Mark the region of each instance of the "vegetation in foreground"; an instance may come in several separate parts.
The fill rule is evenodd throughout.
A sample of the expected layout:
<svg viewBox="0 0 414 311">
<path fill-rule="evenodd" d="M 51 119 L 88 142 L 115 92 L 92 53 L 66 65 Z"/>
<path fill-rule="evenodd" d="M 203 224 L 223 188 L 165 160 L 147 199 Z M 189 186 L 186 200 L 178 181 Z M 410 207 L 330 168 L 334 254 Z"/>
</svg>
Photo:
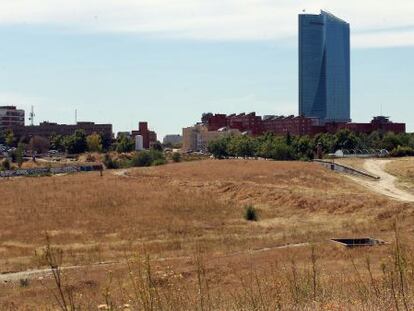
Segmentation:
<svg viewBox="0 0 414 311">
<path fill-rule="evenodd" d="M 384 133 L 377 131 L 368 135 L 361 133 L 355 133 L 348 130 L 341 130 L 334 134 L 326 133 L 317 135 L 313 137 L 305 136 L 292 136 L 288 134 L 285 137 L 268 134 L 258 137 L 242 136 L 232 136 L 222 137 L 211 142 L 208 147 L 209 152 L 219 159 L 230 157 L 259 157 L 277 160 L 308 160 L 313 159 L 318 145 L 320 145 L 324 153 L 333 153 L 339 149 L 358 150 L 371 149 L 385 149 L 389 151 L 391 156 L 397 157 L 414 155 L 414 134 L 395 134 L 392 132 Z"/>
<path fill-rule="evenodd" d="M 124 272 L 114 276 L 113 272 L 107 273 L 105 285 L 100 288 L 100 294 L 92 296 L 93 289 L 78 288 L 75 284 L 80 282 L 68 279 L 60 267 L 62 251 L 48 244 L 41 256 L 52 272 L 53 277 L 45 294 L 50 296 L 53 300 L 44 306 L 54 306 L 63 311 L 74 310 L 91 310 L 97 308 L 102 310 L 293 310 L 411 310 L 414 306 L 414 252 L 402 242 L 396 224 L 394 230 L 394 241 L 387 255 L 380 263 L 374 262 L 368 250 L 348 250 L 346 267 L 338 267 L 336 271 L 328 271 L 323 262 L 324 250 L 312 244 L 302 252 L 290 251 L 284 254 L 288 259 L 282 262 L 280 256 L 274 256 L 273 261 L 265 264 L 252 256 L 241 270 L 229 269 L 227 277 L 216 278 L 218 273 L 212 272 L 212 267 L 207 257 L 199 250 L 191 259 L 191 270 L 181 271 L 168 266 L 162 266 L 147 255 L 126 258 Z M 27 287 L 29 283 L 20 281 L 21 287 Z"/>
</svg>

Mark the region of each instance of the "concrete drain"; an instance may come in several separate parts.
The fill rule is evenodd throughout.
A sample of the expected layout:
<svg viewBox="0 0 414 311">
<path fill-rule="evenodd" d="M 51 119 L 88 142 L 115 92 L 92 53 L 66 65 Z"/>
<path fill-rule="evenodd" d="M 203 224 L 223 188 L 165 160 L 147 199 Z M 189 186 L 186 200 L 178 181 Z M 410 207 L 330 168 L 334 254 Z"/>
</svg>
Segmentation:
<svg viewBox="0 0 414 311">
<path fill-rule="evenodd" d="M 377 239 L 366 237 L 368 238 L 363 237 L 365 238 L 335 238 L 330 240 L 334 242 L 347 247 L 357 247 L 368 246 L 381 245 L 385 244 L 385 241 Z"/>
</svg>

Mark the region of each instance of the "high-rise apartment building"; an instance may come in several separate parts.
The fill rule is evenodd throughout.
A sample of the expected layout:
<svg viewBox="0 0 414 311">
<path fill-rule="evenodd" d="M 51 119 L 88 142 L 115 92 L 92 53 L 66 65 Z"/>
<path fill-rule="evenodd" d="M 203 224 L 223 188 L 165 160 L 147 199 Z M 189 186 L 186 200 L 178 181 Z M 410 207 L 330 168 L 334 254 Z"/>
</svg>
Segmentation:
<svg viewBox="0 0 414 311">
<path fill-rule="evenodd" d="M 350 122 L 350 27 L 348 23 L 327 12 L 321 11 L 320 15 L 312 14 L 299 14 L 299 115 L 307 117 L 318 118 L 322 123 L 327 122 Z"/>
<path fill-rule="evenodd" d="M 25 111 L 20 109 L 18 109 L 14 106 L 0 106 L 0 131 L 13 128 L 15 126 L 24 126 L 25 124 Z"/>
</svg>

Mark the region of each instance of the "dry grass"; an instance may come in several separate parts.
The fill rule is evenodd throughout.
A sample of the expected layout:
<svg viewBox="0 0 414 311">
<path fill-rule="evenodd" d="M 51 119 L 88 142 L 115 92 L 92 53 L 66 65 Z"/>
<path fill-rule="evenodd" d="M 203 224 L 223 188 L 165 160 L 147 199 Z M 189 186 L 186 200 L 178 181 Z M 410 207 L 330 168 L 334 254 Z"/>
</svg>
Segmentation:
<svg viewBox="0 0 414 311">
<path fill-rule="evenodd" d="M 398 177 L 400 186 L 405 189 L 413 193 L 414 193 L 414 157 L 406 157 L 404 158 L 398 158 L 387 164 L 386 169 L 389 173 Z"/>
<path fill-rule="evenodd" d="M 212 293 L 218 302 L 229 303 L 232 292 L 225 292 L 241 281 L 241 276 L 252 278 L 252 271 L 257 271 L 266 282 L 270 282 L 270 276 L 287 278 L 289 274 L 280 272 L 291 269 L 292 259 L 301 271 L 311 263 L 311 247 L 248 252 L 252 250 L 291 243 L 312 242 L 317 244 L 318 264 L 326 275 L 323 280 L 327 285 L 335 275 L 344 291 L 350 290 L 351 278 L 346 278 L 346 273 L 353 270 L 349 256 L 362 265 L 368 252 L 375 263 L 375 273 L 380 273 L 380 261 L 389 251 L 391 246 L 363 250 L 347 251 L 327 243 L 327 239 L 336 236 L 373 236 L 387 240 L 391 240 L 393 219 L 400 218 L 401 235 L 411 243 L 414 205 L 395 202 L 362 189 L 347 178 L 312 163 L 232 160 L 224 161 L 207 160 L 128 170 L 125 175 L 106 171 L 102 177 L 97 173 L 35 178 L 19 178 L 0 181 L 0 271 L 20 270 L 44 265 L 34 253 L 40 253 L 45 244 L 45 232 L 49 233 L 53 245 L 64 250 L 63 265 L 87 264 L 111 260 L 122 260 L 138 253 L 149 255 L 157 273 L 165 273 L 169 269 L 180 275 L 174 282 L 174 288 L 193 287 L 200 283 L 200 269 L 192 258 L 199 253 L 203 258 L 208 282 L 214 289 Z M 111 286 L 118 289 L 119 293 L 111 298 L 118 303 L 128 300 L 121 288 L 132 288 L 125 265 L 104 266 L 66 272 L 72 285 L 85 295 L 80 300 L 96 305 L 105 300 L 101 294 L 108 282 L 110 268 L 116 280 Z M 21 289 L 4 285 L 0 289 L 0 304 L 13 302 L 41 303 L 50 292 L 42 287 L 37 280 L 28 287 Z M 251 223 L 243 220 L 243 207 L 249 203 L 259 210 L 259 222 Z M 189 294 L 188 302 L 198 298 Z M 270 270 L 278 263 L 277 273 Z M 332 299 L 341 291 L 337 287 Z"/>
</svg>

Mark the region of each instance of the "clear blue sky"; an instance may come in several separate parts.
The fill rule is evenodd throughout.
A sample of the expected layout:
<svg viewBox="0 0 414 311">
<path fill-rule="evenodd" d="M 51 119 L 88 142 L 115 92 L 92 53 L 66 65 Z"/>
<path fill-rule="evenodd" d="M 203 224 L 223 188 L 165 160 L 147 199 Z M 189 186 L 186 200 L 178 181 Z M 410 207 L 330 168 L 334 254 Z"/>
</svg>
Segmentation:
<svg viewBox="0 0 414 311">
<path fill-rule="evenodd" d="M 396 121 L 406 122 L 409 131 L 414 131 L 414 21 L 414 5 L 409 1 L 402 0 L 396 10 L 392 12 L 389 7 L 372 0 L 363 5 L 356 1 L 300 1 L 292 6 L 291 1 L 243 0 L 212 1 L 207 5 L 200 0 L 180 0 L 173 6 L 170 1 L 162 0 L 120 1 L 100 0 L 69 1 L 29 0 L 20 2 L 0 0 L 0 104 L 17 105 L 29 112 L 31 104 L 35 106 L 36 123 L 45 120 L 66 123 L 74 123 L 74 110 L 78 109 L 78 120 L 112 123 L 115 131 L 136 129 L 140 120 L 147 120 L 151 128 L 157 131 L 159 138 L 166 134 L 181 133 L 181 128 L 197 122 L 203 112 L 229 113 L 255 111 L 259 114 L 297 114 L 297 15 L 312 2 L 312 13 L 318 8 L 327 9 L 352 24 L 351 115 L 354 121 L 365 122 L 381 112 Z M 378 5 L 376 12 L 371 12 L 369 5 Z"/>
</svg>

